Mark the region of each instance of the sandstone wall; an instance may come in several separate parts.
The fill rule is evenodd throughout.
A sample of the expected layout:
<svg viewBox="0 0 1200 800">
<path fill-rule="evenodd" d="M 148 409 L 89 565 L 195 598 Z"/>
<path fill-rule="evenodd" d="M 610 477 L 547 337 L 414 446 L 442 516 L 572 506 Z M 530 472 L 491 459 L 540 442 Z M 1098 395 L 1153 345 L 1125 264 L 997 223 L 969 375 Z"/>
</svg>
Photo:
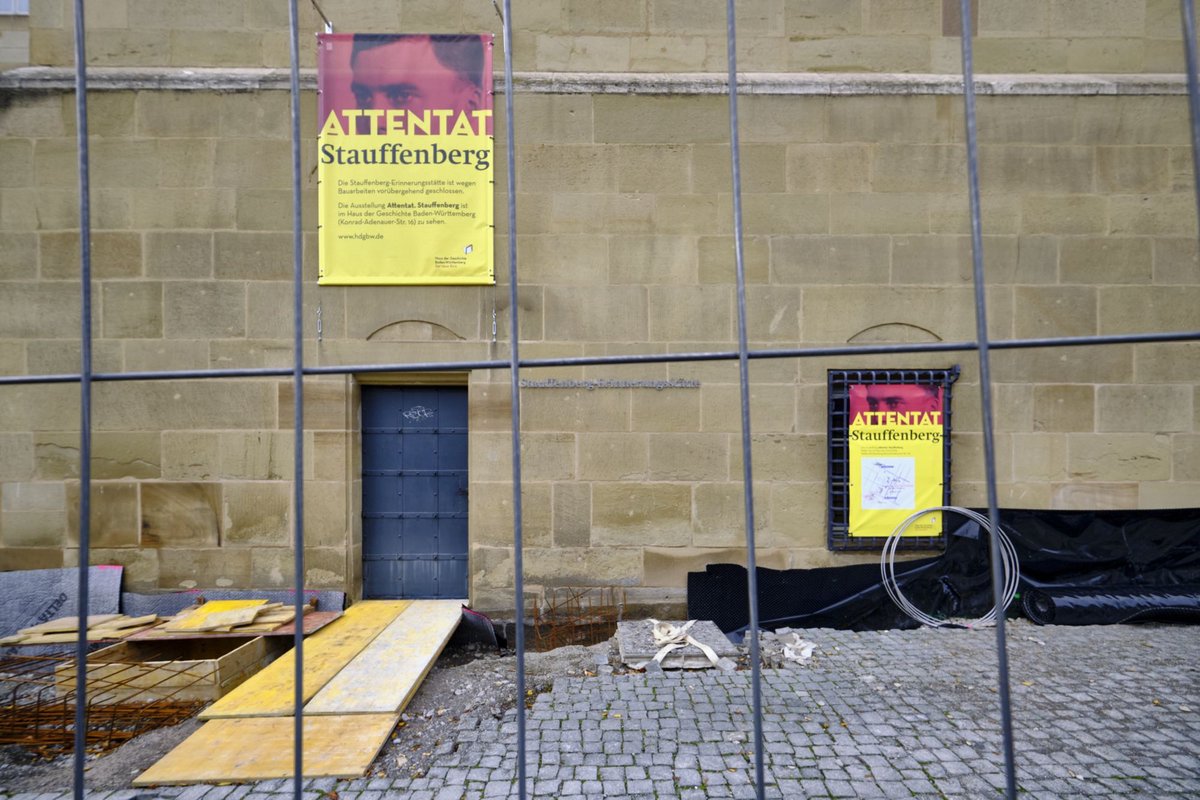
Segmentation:
<svg viewBox="0 0 1200 800">
<path fill-rule="evenodd" d="M 749 339 L 754 349 L 974 338 L 961 97 L 862 93 L 852 96 L 743 95 L 741 137 Z M 518 241 L 523 358 L 731 350 L 737 348 L 726 96 L 684 93 L 670 96 L 563 92 L 516 96 Z M 191 91 L 108 89 L 90 94 L 95 363 L 99 372 L 291 366 L 291 187 L 287 92 L 215 92 L 198 85 Z M 980 97 L 979 134 L 990 330 L 999 339 L 1196 329 L 1200 286 L 1186 99 L 1177 93 L 1088 97 L 1060 87 L 1057 94 Z M 681 600 L 687 570 L 742 558 L 741 439 L 735 362 L 528 370 L 527 379 L 694 379 L 699 387 L 671 389 L 525 389 L 522 396 L 527 581 L 543 585 L 624 584 L 635 601 Z M 286 376 L 235 380 L 100 383 L 95 386 L 92 561 L 127 565 L 127 586 L 138 590 L 195 585 L 281 587 L 291 583 L 292 386 Z M 1200 495 L 1200 345 L 1143 345 L 993 352 L 1000 504 L 1040 508 L 1190 507 Z M 5 375 L 72 373 L 79 368 L 78 219 L 73 97 L 69 93 L 8 91 L 0 114 L 0 371 Z M 975 355 L 754 360 L 751 365 L 759 563 L 777 568 L 850 563 L 825 549 L 825 369 L 964 366 L 955 394 L 953 501 L 967 506 L 985 503 Z M 315 282 L 315 96 L 304 93 L 305 355 L 311 365 L 507 359 L 508 317 L 504 158 L 497 158 L 497 287 L 318 287 Z M 0 570 L 77 563 L 79 397 L 76 385 L 0 386 Z M 951 70 L 942 2 L 744 3 L 746 70 Z M 980 69 L 1082 71 L 1103 53 L 1108 71 L 1173 70 L 1176 3 L 1090 2 L 984 3 L 980 2 Z M 538 4 L 516 42 L 526 69 L 721 70 L 723 21 L 692 4 L 651 0 L 599 16 L 594 3 Z M 193 4 L 115 0 L 89 4 L 97 65 L 284 65 L 287 60 L 275 2 Z M 361 552 L 357 442 L 360 377 L 307 379 L 305 447 L 308 585 L 359 591 Z M 469 383 L 472 599 L 482 608 L 511 608 L 512 548 L 508 371 L 483 370 L 447 378 Z M 339 29 L 492 29 L 491 5 L 402 4 L 341 3 Z M 34 63 L 68 64 L 66 3 L 35 3 L 30 20 Z M 498 113 L 496 153 L 503 153 L 506 120 Z"/>
<path fill-rule="evenodd" d="M 959 0 L 744 0 L 738 3 L 739 60 L 743 69 L 758 71 L 958 72 L 960 68 Z M 513 3 L 514 60 L 517 70 L 724 71 L 726 54 L 724 3 L 692 0 L 554 0 Z M 1179 6 L 1177 0 L 976 0 L 977 70 L 993 72 L 1177 72 L 1183 69 Z M 89 61 L 105 66 L 287 66 L 287 4 L 273 0 L 211 0 L 200 5 L 182 0 L 88 0 Z M 338 30 L 451 32 L 500 31 L 500 20 L 488 0 L 427 0 L 396 3 L 373 0 L 342 0 L 321 4 Z M 72 0 L 39 0 L 31 5 L 29 51 L 32 65 L 72 64 Z M 298 3 L 303 43 L 324 26 L 310 2 Z M 304 47 L 305 65 L 314 67 L 314 48 Z"/>
</svg>

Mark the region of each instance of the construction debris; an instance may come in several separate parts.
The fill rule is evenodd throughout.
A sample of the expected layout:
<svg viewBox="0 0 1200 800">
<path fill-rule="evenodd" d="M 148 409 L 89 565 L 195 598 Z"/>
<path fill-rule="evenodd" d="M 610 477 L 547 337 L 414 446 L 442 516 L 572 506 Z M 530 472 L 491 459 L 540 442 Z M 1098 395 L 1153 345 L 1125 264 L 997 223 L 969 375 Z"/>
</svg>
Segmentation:
<svg viewBox="0 0 1200 800">
<path fill-rule="evenodd" d="M 131 615 L 155 613 L 162 617 L 174 616 L 186 609 L 201 605 L 208 600 L 264 599 L 270 602 L 279 602 L 289 606 L 295 606 L 295 590 L 273 589 L 262 589 L 248 590 L 207 587 L 181 591 L 159 592 L 148 594 L 132 592 L 120 592 L 120 610 Z M 342 611 L 345 607 L 345 592 L 307 589 L 301 592 L 305 602 L 312 602 L 319 611 Z"/>
<path fill-rule="evenodd" d="M 63 568 L 40 570 L 18 570 L 0 573 L 0 636 L 14 635 L 20 629 L 33 626 L 70 614 L 80 614 L 78 599 L 79 568 Z M 89 596 L 84 615 L 115 614 L 120 610 L 119 601 L 122 566 L 92 566 L 88 570 Z"/>
<path fill-rule="evenodd" d="M 189 630 L 181 631 L 164 630 L 163 625 L 153 627 L 128 636 L 126 641 L 180 641 L 188 639 L 213 640 L 225 638 L 244 640 L 248 637 L 261 636 L 289 639 L 295 636 L 295 619 L 291 622 L 280 623 L 274 622 L 257 622 L 252 626 L 247 625 L 233 628 L 228 632 L 212 630 L 206 631 Z M 308 636 L 343 616 L 343 611 L 316 611 L 310 612 L 306 609 L 301 626 L 303 635 Z"/>
<path fill-rule="evenodd" d="M 75 662 L 68 656 L 18 656 L 0 660 L 0 744 L 17 744 L 47 758 L 71 752 L 74 748 L 77 699 L 73 679 Z M 85 745 L 89 753 L 104 753 L 147 731 L 181 722 L 194 714 L 205 701 L 180 698 L 203 677 L 183 667 L 162 666 L 159 676 L 147 682 L 147 687 L 132 687 L 138 676 L 137 670 L 115 670 L 104 675 L 88 676 Z M 140 702 L 117 701 L 121 695 L 131 696 L 131 687 L 143 693 L 147 688 L 158 693 L 158 698 Z M 111 702 L 99 702 L 107 696 Z"/>
<path fill-rule="evenodd" d="M 651 662 L 660 664 L 663 669 L 701 669 L 716 666 L 724 659 L 734 660 L 738 657 L 739 651 L 712 621 L 663 622 L 649 620 L 623 621 L 617 625 L 617 637 L 621 661 L 633 669 L 643 669 Z"/>
<path fill-rule="evenodd" d="M 800 632 L 787 628 L 782 628 L 774 632 L 764 631 L 760 633 L 759 646 L 762 665 L 767 668 L 787 668 L 800 666 L 812 663 L 819 644 L 802 636 Z"/>
<path fill-rule="evenodd" d="M 252 639 L 190 639 L 157 642 L 125 641 L 88 655 L 88 706 L 170 699 L 180 701 L 214 701 L 225 695 L 280 656 L 290 645 L 284 640 L 257 637 Z M 55 669 L 60 687 L 73 687 L 76 680 L 76 661 L 70 661 Z"/>
<path fill-rule="evenodd" d="M 270 603 L 262 599 L 208 601 L 197 607 L 185 610 L 159 628 L 159 632 L 190 635 L 216 633 L 244 633 L 250 635 L 273 631 L 282 625 L 294 621 L 295 609 L 278 602 Z M 309 614 L 315 609 L 315 603 L 310 601 L 304 608 L 304 613 Z"/>
<path fill-rule="evenodd" d="M 339 622 L 307 641 L 304 654 L 304 775 L 312 777 L 361 777 L 398 722 L 402 712 L 461 619 L 461 600 L 374 600 L 353 604 Z M 201 714 L 207 723 L 134 781 L 134 785 L 208 783 L 288 777 L 293 767 L 294 654 L 290 652 Z"/>
<path fill-rule="evenodd" d="M 616 630 L 626 601 L 624 589 L 609 587 L 546 587 L 532 613 L 533 633 L 530 649 L 537 651 L 551 650 L 570 645 L 591 645 L 610 639 Z"/>
<path fill-rule="evenodd" d="M 79 618 L 75 616 L 66 616 L 18 630 L 15 634 L 0 639 L 0 645 L 7 646 L 19 645 L 23 646 L 51 644 L 62 644 L 77 641 L 79 629 Z M 88 641 L 92 642 L 119 639 L 153 626 L 158 620 L 157 614 L 138 617 L 131 617 L 121 614 L 88 615 L 85 622 Z"/>
</svg>

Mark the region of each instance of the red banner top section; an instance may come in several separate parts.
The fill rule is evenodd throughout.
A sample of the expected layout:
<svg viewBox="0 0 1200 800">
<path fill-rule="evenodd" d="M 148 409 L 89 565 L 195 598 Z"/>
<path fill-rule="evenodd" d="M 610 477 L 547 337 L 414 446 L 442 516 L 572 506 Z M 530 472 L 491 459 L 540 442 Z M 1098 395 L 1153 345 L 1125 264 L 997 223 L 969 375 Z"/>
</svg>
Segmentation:
<svg viewBox="0 0 1200 800">
<path fill-rule="evenodd" d="M 318 121 L 321 134 L 491 135 L 492 129 L 493 95 L 492 70 L 493 35 L 484 34 L 318 34 Z"/>
</svg>

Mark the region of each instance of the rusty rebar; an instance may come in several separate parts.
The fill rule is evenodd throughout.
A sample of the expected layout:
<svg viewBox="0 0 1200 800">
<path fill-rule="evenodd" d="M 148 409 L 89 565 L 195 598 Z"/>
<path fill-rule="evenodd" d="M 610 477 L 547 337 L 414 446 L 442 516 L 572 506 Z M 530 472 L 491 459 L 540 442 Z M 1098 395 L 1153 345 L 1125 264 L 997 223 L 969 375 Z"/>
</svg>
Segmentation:
<svg viewBox="0 0 1200 800">
<path fill-rule="evenodd" d="M 613 587 L 548 587 L 543 590 L 542 601 L 532 611 L 535 650 L 549 650 L 568 645 L 589 645 L 601 642 L 613 636 L 625 604 L 625 590 Z"/>
<path fill-rule="evenodd" d="M 193 716 L 207 700 L 185 696 L 210 678 L 210 671 L 184 662 L 164 661 L 151 664 L 89 660 L 86 678 L 86 730 L 77 739 L 76 722 L 79 709 L 74 685 L 77 679 L 74 659 L 68 656 L 9 657 L 0 661 L 0 744 L 17 744 L 45 758 L 73 752 L 80 740 L 89 753 L 101 754 L 112 750 L 147 731 L 176 724 Z"/>
</svg>

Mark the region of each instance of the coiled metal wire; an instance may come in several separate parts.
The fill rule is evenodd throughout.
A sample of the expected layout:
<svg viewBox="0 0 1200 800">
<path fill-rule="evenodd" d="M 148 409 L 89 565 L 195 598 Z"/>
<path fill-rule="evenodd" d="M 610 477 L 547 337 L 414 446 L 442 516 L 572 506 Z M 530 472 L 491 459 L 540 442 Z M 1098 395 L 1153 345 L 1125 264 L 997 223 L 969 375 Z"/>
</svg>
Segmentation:
<svg viewBox="0 0 1200 800">
<path fill-rule="evenodd" d="M 994 531 L 988 518 L 970 509 L 954 506 L 935 506 L 918 511 L 901 522 L 885 542 L 881 556 L 881 569 L 882 583 L 890 598 L 910 617 L 927 627 L 984 627 L 992 625 L 1015 598 L 1019 581 L 1019 560 L 1014 547 L 999 525 Z M 895 568 L 895 556 L 898 545 L 908 527 L 925 515 L 938 512 L 951 512 L 966 517 L 997 538 L 1003 575 L 1002 609 L 994 605 L 989 612 L 975 621 L 965 623 L 935 618 L 921 610 L 905 597 L 896 581 Z"/>
</svg>

